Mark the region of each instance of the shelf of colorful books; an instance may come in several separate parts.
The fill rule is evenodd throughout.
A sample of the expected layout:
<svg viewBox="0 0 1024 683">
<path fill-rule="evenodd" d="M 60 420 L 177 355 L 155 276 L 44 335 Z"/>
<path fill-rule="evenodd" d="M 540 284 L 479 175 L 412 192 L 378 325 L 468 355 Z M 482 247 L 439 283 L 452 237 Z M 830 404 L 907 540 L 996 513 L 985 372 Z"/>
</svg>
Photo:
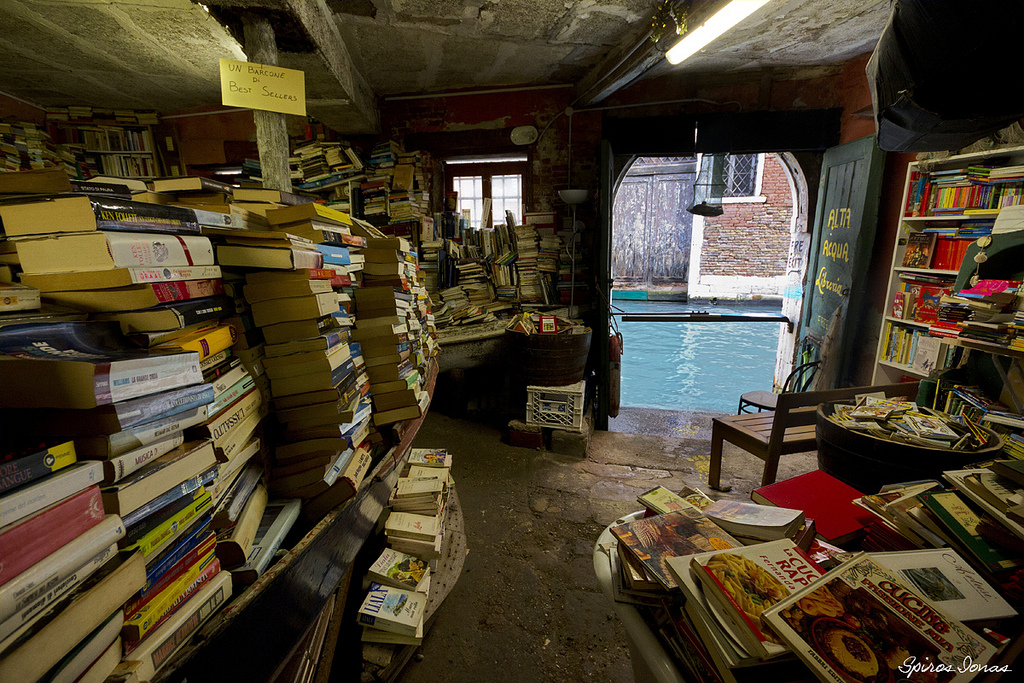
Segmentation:
<svg viewBox="0 0 1024 683">
<path fill-rule="evenodd" d="M 206 624 L 195 638 L 166 665 L 153 680 L 162 683 L 201 680 L 238 681 L 270 681 L 283 664 L 297 652 L 310 627 L 317 621 L 331 596 L 335 594 L 366 540 L 372 533 L 397 481 L 404 462 L 427 411 L 425 407 L 421 417 L 394 425 L 401 439 L 366 477 L 357 495 L 326 514 L 291 550 Z M 425 391 L 432 397 L 436 382 L 437 364 L 431 361 Z M 244 652 L 245 657 L 229 657 L 224 654 Z"/>
<path fill-rule="evenodd" d="M 896 324 L 905 325 L 913 327 L 919 327 L 927 329 L 929 324 L 927 322 L 898 318 L 891 316 L 886 316 L 885 320 Z"/>
</svg>

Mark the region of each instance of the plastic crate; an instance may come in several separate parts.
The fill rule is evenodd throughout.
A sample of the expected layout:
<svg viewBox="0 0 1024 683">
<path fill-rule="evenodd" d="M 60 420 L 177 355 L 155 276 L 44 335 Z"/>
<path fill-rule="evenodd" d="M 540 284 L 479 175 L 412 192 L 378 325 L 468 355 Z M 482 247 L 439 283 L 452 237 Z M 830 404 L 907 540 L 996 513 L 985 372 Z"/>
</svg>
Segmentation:
<svg viewBox="0 0 1024 683">
<path fill-rule="evenodd" d="M 579 431 L 582 427 L 585 388 L 586 382 L 582 380 L 574 384 L 554 387 L 534 386 L 527 386 L 526 424 Z"/>
</svg>

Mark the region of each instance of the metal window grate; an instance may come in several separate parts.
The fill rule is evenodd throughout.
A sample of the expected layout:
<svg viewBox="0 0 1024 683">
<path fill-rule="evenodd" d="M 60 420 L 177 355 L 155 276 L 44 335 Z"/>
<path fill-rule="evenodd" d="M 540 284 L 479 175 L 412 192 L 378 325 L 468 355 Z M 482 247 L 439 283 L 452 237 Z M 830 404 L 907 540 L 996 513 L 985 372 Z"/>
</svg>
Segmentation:
<svg viewBox="0 0 1024 683">
<path fill-rule="evenodd" d="M 749 197 L 754 195 L 756 183 L 756 177 L 758 158 L 758 154 L 746 154 L 744 155 L 730 155 L 726 156 L 725 180 L 725 191 L 723 197 Z"/>
</svg>

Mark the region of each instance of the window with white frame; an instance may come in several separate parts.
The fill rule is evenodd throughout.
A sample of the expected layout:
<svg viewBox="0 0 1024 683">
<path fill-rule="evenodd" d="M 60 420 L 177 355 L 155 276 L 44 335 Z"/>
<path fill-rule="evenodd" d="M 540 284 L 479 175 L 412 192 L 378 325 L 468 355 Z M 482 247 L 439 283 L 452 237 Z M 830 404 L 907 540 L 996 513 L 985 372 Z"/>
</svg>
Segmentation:
<svg viewBox="0 0 1024 683">
<path fill-rule="evenodd" d="M 479 228 L 488 226 L 487 217 L 483 216 L 484 199 L 491 199 L 491 225 L 504 219 L 506 210 L 511 211 L 518 224 L 521 220 L 524 201 L 524 187 L 528 164 L 526 155 L 510 155 L 499 157 L 465 157 L 445 160 L 446 190 L 457 192 L 457 211 L 470 210 L 470 227 Z"/>
<path fill-rule="evenodd" d="M 723 199 L 753 198 L 759 196 L 761 179 L 761 154 L 741 154 L 739 155 L 726 155 L 725 160 L 724 178 L 725 182 L 725 189 Z"/>
</svg>

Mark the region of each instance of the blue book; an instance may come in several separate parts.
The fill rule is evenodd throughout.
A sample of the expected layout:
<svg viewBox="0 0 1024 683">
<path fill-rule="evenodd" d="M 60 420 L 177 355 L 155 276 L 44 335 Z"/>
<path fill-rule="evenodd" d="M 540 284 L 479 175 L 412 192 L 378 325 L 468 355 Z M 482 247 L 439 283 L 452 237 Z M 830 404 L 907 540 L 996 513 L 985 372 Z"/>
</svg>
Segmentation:
<svg viewBox="0 0 1024 683">
<path fill-rule="evenodd" d="M 324 244 L 317 244 L 317 249 L 323 254 L 324 264 L 339 265 L 350 265 L 351 261 L 348 248 Z"/>
</svg>

